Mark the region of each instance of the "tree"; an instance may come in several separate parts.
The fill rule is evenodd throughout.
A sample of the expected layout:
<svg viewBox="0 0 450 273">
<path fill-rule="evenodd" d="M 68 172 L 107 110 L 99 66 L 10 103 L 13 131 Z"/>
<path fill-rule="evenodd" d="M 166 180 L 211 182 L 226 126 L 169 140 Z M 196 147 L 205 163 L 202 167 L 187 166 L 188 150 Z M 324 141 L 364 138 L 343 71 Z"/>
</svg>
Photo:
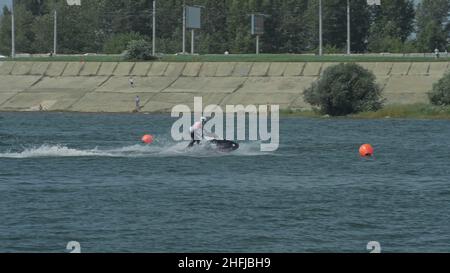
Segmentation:
<svg viewBox="0 0 450 273">
<path fill-rule="evenodd" d="M 11 51 L 11 23 L 10 25 L 11 19 L 11 13 L 9 9 L 5 6 L 4 8 L 3 6 L 3 14 L 0 18 L 0 54 L 3 55 L 9 55 Z"/>
<path fill-rule="evenodd" d="M 15 34 L 16 42 L 16 52 L 21 53 L 35 53 L 34 46 L 35 33 L 31 30 L 34 22 L 34 18 L 33 15 L 30 11 L 26 9 L 25 5 L 21 4 L 17 4 L 15 7 L 15 26 L 16 30 Z M 11 42 L 7 43 L 11 46 Z M 10 21 L 12 19 L 9 17 Z"/>
<path fill-rule="evenodd" d="M 381 93 L 381 89 L 376 83 L 376 79 L 373 73 L 354 63 L 345 64 L 341 64 L 329 67 L 324 72 L 323 76 L 308 89 L 304 93 L 305 101 L 314 106 L 319 106 L 322 113 L 334 116 L 341 116 L 366 111 L 374 111 L 379 110 L 382 106 Z"/>
<path fill-rule="evenodd" d="M 433 84 L 433 88 L 431 92 L 428 94 L 430 101 L 433 105 L 442 106 L 450 105 L 450 73 L 446 73 L 442 79 L 440 79 L 438 83 Z"/>
<path fill-rule="evenodd" d="M 368 35 L 370 28 L 370 9 L 367 4 L 367 0 L 357 0 L 355 1 L 350 1 L 351 5 L 351 48 L 353 52 L 359 52 L 359 53 L 367 51 L 367 43 Z"/>
<path fill-rule="evenodd" d="M 405 43 L 412 33 L 414 29 L 414 21 L 415 15 L 414 4 L 412 0 L 392 0 L 390 1 L 382 1 L 382 5 L 372 7 L 371 10 L 372 23 L 368 40 L 369 50 L 375 52 L 383 52 L 398 51 L 399 43 Z"/>
<path fill-rule="evenodd" d="M 227 6 L 228 1 L 222 0 L 205 0 L 199 3 L 205 7 L 202 10 L 202 28 L 199 32 L 199 42 L 198 44 L 199 52 L 204 53 L 222 53 L 228 49 L 227 24 L 228 9 Z"/>
<path fill-rule="evenodd" d="M 147 37 L 141 35 L 141 34 L 135 32 L 131 32 L 129 33 L 119 33 L 112 36 L 107 40 L 105 42 L 103 46 L 103 52 L 107 54 L 119 54 L 126 50 L 127 47 L 130 42 L 134 40 L 145 40 L 146 38 Z"/>
<path fill-rule="evenodd" d="M 103 46 L 104 40 L 105 38 L 101 27 L 99 15 L 105 4 L 103 1 L 83 1 L 82 6 L 68 6 L 65 1 L 61 2 L 57 2 L 55 6 L 50 8 L 52 11 L 55 7 L 58 11 L 58 17 L 60 18 L 58 21 L 58 52 L 71 54 L 75 53 L 100 52 Z"/>
<path fill-rule="evenodd" d="M 268 41 L 269 43 L 275 45 L 274 50 L 277 53 L 301 53 L 311 49 L 314 40 L 311 28 L 308 24 L 307 15 L 308 6 L 310 1 L 305 0 L 301 1 L 293 0 L 288 0 L 286 1 L 280 1 L 279 5 L 279 9 L 276 13 L 276 18 L 273 14 L 269 19 L 273 19 L 269 23 L 273 24 L 279 22 L 275 27 L 273 33 L 269 36 L 274 38 Z"/>
<path fill-rule="evenodd" d="M 40 16 L 35 18 L 33 25 L 31 30 L 35 33 L 34 45 L 33 46 L 34 51 L 38 53 L 49 52 L 53 51 L 53 27 L 54 19 L 53 14 L 49 13 Z"/>
<path fill-rule="evenodd" d="M 151 36 L 152 10 L 152 0 L 109 0 L 102 3 L 101 8 L 98 12 L 98 16 L 100 16 L 103 24 L 102 27 L 108 36 L 118 33 L 123 33 L 134 32 L 146 36 Z M 158 1 L 159 9 L 166 2 L 174 2 L 172 1 Z M 169 18 L 161 17 L 167 19 Z"/>
<path fill-rule="evenodd" d="M 347 0 L 323 0 L 323 38 L 324 48 L 333 49 L 333 51 L 346 52 L 347 38 Z M 368 6 L 366 0 L 350 0 L 351 23 L 351 48 L 353 52 L 362 52 L 366 51 L 367 45 L 366 41 L 368 37 L 368 33 L 370 26 L 370 11 Z M 313 48 L 317 48 L 318 44 L 319 22 L 318 13 L 319 7 L 318 0 L 310 0 L 308 4 L 308 9 L 306 17 L 309 30 L 305 33 L 309 33 L 315 38 L 311 43 Z"/>
<path fill-rule="evenodd" d="M 144 40 L 133 40 L 128 44 L 127 51 L 125 58 L 129 60 L 151 60 L 153 59 L 151 45 L 150 43 Z"/>
<path fill-rule="evenodd" d="M 182 10 L 183 0 L 167 0 L 163 1 L 157 1 L 157 18 L 164 18 L 164 20 L 159 19 L 157 22 L 157 26 L 158 30 L 157 35 L 157 47 L 158 51 L 168 53 L 172 53 L 181 52 L 182 46 Z M 190 4 L 190 1 L 186 1 L 186 4 Z"/>
<path fill-rule="evenodd" d="M 432 52 L 436 48 L 440 50 L 447 49 L 448 30 L 445 23 L 448 21 L 448 14 L 450 10 L 450 0 L 424 0 L 419 5 L 417 11 L 417 38 L 419 51 L 428 52 Z"/>
<path fill-rule="evenodd" d="M 392 21 L 388 21 L 385 26 L 381 28 L 374 24 L 371 29 L 371 34 L 369 46 L 369 51 L 374 52 L 382 52 L 399 53 L 403 53 L 403 47 L 404 43 L 401 38 L 393 35 L 397 30 L 395 23 Z"/>
<path fill-rule="evenodd" d="M 346 45 L 347 38 L 346 13 L 346 5 L 345 1 L 335 0 L 331 0 L 329 1 L 323 1 L 323 41 L 325 46 L 333 46 L 339 48 L 344 52 Z"/>
<path fill-rule="evenodd" d="M 245 53 L 254 52 L 254 43 L 249 30 L 250 28 L 250 18 L 248 15 L 252 12 L 256 12 L 250 10 L 249 5 L 249 1 L 231 0 L 230 7 L 230 14 L 227 19 L 228 33 L 228 44 L 232 53 Z"/>
<path fill-rule="evenodd" d="M 318 0 L 166 0 L 157 2 L 157 30 L 156 44 L 158 52 L 171 53 L 181 52 L 182 46 L 182 4 L 205 6 L 202 10 L 202 28 L 196 31 L 196 41 L 197 53 L 223 53 L 226 49 L 232 53 L 253 53 L 255 49 L 255 39 L 250 32 L 250 13 L 263 13 L 268 15 L 265 19 L 265 33 L 260 38 L 260 50 L 265 53 L 288 53 L 317 52 L 318 42 Z M 117 52 L 125 45 L 124 35 L 132 33 L 138 35 L 132 39 L 151 37 L 152 31 L 152 0 L 110 0 L 82 1 L 82 6 L 68 6 L 65 0 L 16 0 L 16 41 L 18 51 L 34 53 L 51 51 L 53 47 L 53 10 L 58 10 L 58 53 Z M 368 49 L 374 52 L 386 51 L 403 52 L 410 49 L 412 43 L 407 40 L 413 31 L 414 13 L 413 0 L 384 0 L 381 6 L 369 7 L 365 0 L 351 0 L 351 47 L 353 52 L 364 52 Z M 323 0 L 323 35 L 325 49 L 334 53 L 345 52 L 347 40 L 347 21 L 346 0 Z M 11 41 L 11 19 L 6 8 L 0 22 L 0 53 L 10 53 Z M 443 32 L 436 31 L 438 25 L 426 23 L 420 29 L 426 30 L 420 36 L 424 44 L 442 43 Z M 422 18 L 433 18 L 434 14 L 428 10 L 437 10 L 437 5 L 432 5 L 433 9 L 427 7 Z M 186 45 L 188 50 L 190 35 L 188 31 Z M 432 0 L 424 2 L 423 7 L 432 4 Z M 430 19 L 419 19 L 427 23 Z"/>
<path fill-rule="evenodd" d="M 50 1 L 34 0 L 14 0 L 15 7 L 16 6 L 23 6 L 27 11 L 31 12 L 33 16 L 40 16 L 46 13 L 47 11 L 47 7 L 49 2 L 54 2 L 55 0 Z"/>
</svg>

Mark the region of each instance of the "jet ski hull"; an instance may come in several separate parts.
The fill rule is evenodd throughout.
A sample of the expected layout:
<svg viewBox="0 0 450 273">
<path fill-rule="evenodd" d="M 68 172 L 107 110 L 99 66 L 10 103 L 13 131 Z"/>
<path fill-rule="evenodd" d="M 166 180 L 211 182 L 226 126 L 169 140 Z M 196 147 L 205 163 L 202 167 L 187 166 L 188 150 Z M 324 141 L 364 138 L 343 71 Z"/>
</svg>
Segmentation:
<svg viewBox="0 0 450 273">
<path fill-rule="evenodd" d="M 236 150 L 239 149 L 239 144 L 235 142 L 227 140 L 215 140 L 216 139 L 208 141 L 211 144 L 215 145 L 217 149 L 218 150 L 222 152 L 231 152 Z"/>
</svg>

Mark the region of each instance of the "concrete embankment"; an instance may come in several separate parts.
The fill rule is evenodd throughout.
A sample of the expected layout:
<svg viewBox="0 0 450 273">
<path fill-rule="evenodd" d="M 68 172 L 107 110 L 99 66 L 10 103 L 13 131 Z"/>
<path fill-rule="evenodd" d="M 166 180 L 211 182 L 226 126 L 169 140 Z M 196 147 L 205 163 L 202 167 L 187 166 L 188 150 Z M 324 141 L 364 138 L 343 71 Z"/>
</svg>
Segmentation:
<svg viewBox="0 0 450 273">
<path fill-rule="evenodd" d="M 323 71 L 333 63 L 257 63 L 243 62 L 211 63 L 147 62 L 142 63 L 122 62 L 118 63 L 110 62 L 99 63 L 91 62 L 7 62 L 0 63 L 0 111 L 38 111 L 41 105 L 44 110 L 56 111 L 103 112 L 131 112 L 134 108 L 135 95 L 140 95 L 143 112 L 169 112 L 174 105 L 185 104 L 192 107 L 194 96 L 203 96 L 203 105 L 216 104 L 223 106 L 230 104 L 279 104 L 281 109 L 310 109 L 309 105 L 303 101 L 303 91 L 319 78 Z M 359 63 L 374 73 L 383 89 L 388 104 L 428 103 L 427 93 L 450 67 L 448 62 L 418 63 L 397 63 Z M 128 80 L 132 76 L 136 86 L 131 87 Z"/>
</svg>

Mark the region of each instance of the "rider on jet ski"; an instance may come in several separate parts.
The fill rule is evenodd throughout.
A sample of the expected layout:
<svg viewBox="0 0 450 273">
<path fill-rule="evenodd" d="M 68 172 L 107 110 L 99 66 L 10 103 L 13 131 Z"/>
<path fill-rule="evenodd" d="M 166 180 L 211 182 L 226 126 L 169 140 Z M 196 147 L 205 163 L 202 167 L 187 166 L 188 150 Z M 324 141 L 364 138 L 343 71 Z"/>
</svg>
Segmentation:
<svg viewBox="0 0 450 273">
<path fill-rule="evenodd" d="M 191 141 L 188 146 L 189 149 L 195 144 L 199 145 L 201 140 L 206 138 L 207 142 L 214 144 L 216 148 L 220 151 L 228 152 L 236 150 L 240 147 L 238 143 L 232 141 L 224 140 L 217 135 L 208 131 L 204 130 L 204 126 L 207 121 L 207 117 L 201 117 L 200 121 L 195 122 L 190 128 Z"/>
<path fill-rule="evenodd" d="M 200 144 L 200 140 L 203 139 L 204 131 L 204 129 L 203 128 L 207 120 L 206 117 L 201 117 L 201 120 L 194 123 L 190 128 L 191 141 L 188 147 L 193 147 L 195 143 L 198 144 Z"/>
</svg>

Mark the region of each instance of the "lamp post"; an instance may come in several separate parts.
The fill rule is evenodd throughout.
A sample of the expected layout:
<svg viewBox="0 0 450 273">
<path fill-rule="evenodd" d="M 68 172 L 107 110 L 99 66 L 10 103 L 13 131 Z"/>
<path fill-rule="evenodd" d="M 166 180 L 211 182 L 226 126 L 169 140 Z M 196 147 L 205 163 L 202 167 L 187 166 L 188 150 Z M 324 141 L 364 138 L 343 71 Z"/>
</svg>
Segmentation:
<svg viewBox="0 0 450 273">
<path fill-rule="evenodd" d="M 55 7 L 54 14 L 54 38 L 53 51 L 53 55 L 56 55 L 57 53 L 57 11 Z"/>
<path fill-rule="evenodd" d="M 322 34 L 323 36 L 322 29 L 323 28 L 322 21 L 322 0 L 319 0 L 319 55 L 322 56 L 323 54 L 323 39 Z"/>
<path fill-rule="evenodd" d="M 351 21 L 350 8 L 350 0 L 347 0 L 347 55 L 350 55 L 351 53 L 351 27 L 350 23 Z"/>
<path fill-rule="evenodd" d="M 153 12 L 152 25 L 152 55 L 155 56 L 156 54 L 156 0 L 154 0 L 153 3 L 153 9 L 152 14 Z"/>
<path fill-rule="evenodd" d="M 185 46 L 186 40 L 186 4 L 184 0 L 183 5 L 183 23 L 182 38 L 183 42 L 182 49 L 182 53 L 185 54 L 186 52 L 186 44 Z"/>
<path fill-rule="evenodd" d="M 14 9 L 14 0 L 12 0 L 11 11 L 11 57 L 14 58 L 15 58 L 16 53 L 15 50 L 15 26 Z"/>
</svg>

